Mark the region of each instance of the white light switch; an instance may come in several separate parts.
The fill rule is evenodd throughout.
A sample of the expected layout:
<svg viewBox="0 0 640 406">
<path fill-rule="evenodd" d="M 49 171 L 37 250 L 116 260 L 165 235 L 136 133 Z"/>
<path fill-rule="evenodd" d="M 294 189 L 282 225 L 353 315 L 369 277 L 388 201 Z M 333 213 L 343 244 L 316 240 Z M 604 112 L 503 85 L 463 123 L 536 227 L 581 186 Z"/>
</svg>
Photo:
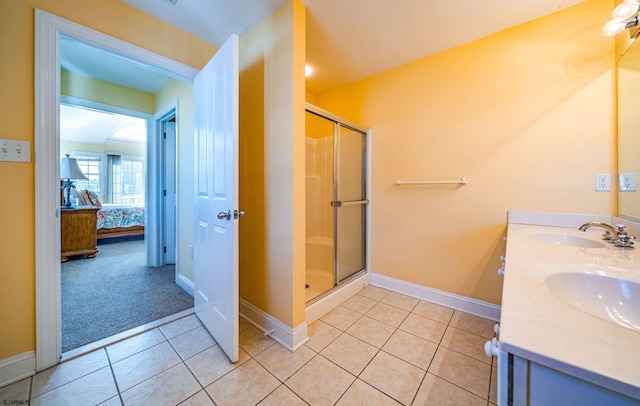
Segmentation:
<svg viewBox="0 0 640 406">
<path fill-rule="evenodd" d="M 0 161 L 19 162 L 30 162 L 30 142 L 26 141 L 10 140 L 4 139 L 0 139 Z"/>
</svg>

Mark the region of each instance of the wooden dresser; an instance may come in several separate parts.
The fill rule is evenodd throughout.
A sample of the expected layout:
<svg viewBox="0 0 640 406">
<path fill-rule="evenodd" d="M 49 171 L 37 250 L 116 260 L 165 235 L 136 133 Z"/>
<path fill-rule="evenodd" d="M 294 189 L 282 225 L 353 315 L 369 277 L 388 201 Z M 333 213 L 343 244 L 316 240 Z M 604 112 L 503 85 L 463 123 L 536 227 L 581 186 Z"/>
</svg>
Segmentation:
<svg viewBox="0 0 640 406">
<path fill-rule="evenodd" d="M 96 229 L 98 208 L 90 206 L 83 206 L 72 209 L 60 208 L 61 218 L 61 262 L 66 262 L 70 256 L 86 254 L 88 258 L 94 258 L 98 252 L 97 245 L 97 234 Z"/>
</svg>

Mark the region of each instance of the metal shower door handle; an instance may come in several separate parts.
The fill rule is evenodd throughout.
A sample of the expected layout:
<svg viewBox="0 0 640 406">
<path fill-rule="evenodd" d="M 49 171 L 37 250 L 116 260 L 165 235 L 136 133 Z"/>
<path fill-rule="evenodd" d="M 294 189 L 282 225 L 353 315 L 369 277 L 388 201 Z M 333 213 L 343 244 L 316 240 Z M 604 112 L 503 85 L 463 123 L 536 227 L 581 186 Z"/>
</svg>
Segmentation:
<svg viewBox="0 0 640 406">
<path fill-rule="evenodd" d="M 219 212 L 217 216 L 217 218 L 223 220 L 223 219 L 230 220 L 231 220 L 231 211 L 229 210 L 226 212 Z"/>
</svg>

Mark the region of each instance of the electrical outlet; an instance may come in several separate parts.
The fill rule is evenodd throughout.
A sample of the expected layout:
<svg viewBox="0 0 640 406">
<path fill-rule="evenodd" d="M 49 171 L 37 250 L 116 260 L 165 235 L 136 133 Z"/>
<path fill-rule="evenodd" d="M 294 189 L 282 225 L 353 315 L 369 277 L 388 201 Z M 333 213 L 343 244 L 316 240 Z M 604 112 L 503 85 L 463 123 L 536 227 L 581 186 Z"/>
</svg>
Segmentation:
<svg viewBox="0 0 640 406">
<path fill-rule="evenodd" d="M 633 173 L 622 173 L 624 174 L 619 174 L 619 190 L 622 191 L 636 191 L 636 175 Z"/>
<path fill-rule="evenodd" d="M 596 174 L 595 181 L 595 190 L 598 191 L 610 191 L 611 189 L 611 175 L 609 174 Z"/>
</svg>

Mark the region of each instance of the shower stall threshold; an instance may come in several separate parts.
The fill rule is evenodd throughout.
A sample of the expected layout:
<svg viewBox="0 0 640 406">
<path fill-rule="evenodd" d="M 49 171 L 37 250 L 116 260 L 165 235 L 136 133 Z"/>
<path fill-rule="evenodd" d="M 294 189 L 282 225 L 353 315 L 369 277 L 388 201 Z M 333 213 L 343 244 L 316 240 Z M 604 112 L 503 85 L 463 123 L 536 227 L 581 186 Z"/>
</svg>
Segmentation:
<svg viewBox="0 0 640 406">
<path fill-rule="evenodd" d="M 306 324 L 308 325 L 317 320 L 325 314 L 332 310 L 351 297 L 359 292 L 363 288 L 369 284 L 369 274 L 366 270 L 362 270 L 352 276 L 344 281 L 339 285 L 321 295 L 314 298 L 306 303 Z"/>
</svg>

